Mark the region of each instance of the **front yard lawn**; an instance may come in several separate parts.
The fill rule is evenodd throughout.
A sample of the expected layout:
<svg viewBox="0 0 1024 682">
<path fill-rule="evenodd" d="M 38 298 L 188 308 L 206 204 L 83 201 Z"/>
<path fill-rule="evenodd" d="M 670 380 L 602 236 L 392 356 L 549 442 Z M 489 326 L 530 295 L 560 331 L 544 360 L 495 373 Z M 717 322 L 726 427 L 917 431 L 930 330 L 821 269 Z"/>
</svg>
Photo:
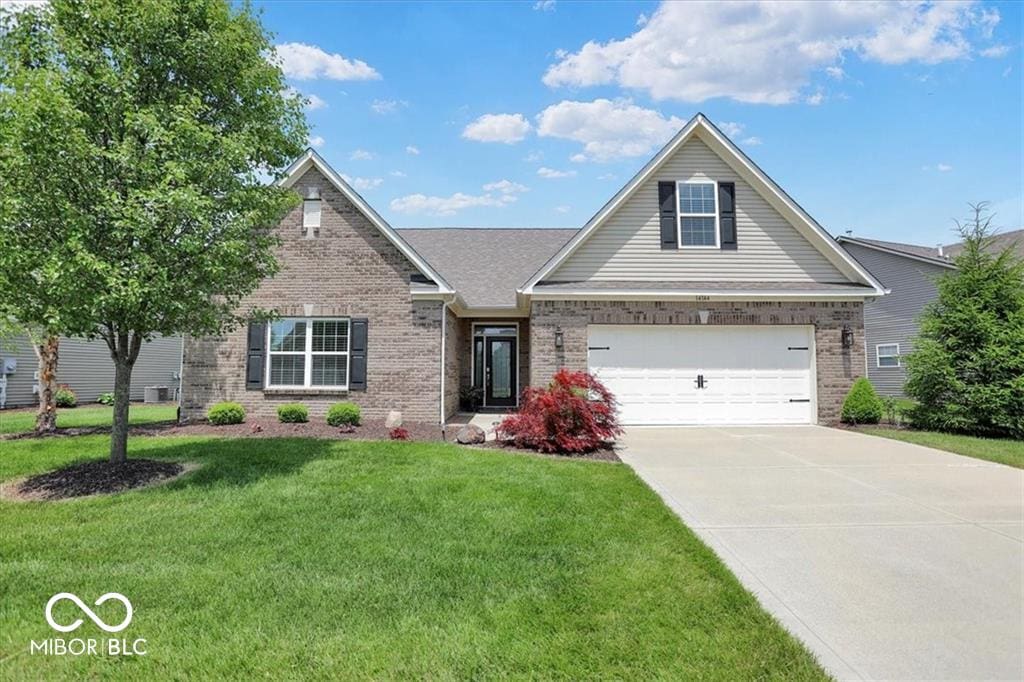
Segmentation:
<svg viewBox="0 0 1024 682">
<path fill-rule="evenodd" d="M 112 407 L 100 405 L 86 407 L 82 406 L 73 408 L 57 408 L 57 424 L 58 428 L 109 427 L 112 423 Z M 129 418 L 131 425 L 148 424 L 175 420 L 177 415 L 177 404 L 145 404 L 139 403 L 130 405 Z M 31 431 L 35 424 L 36 410 L 0 411 L 0 433 L 19 433 Z"/>
<path fill-rule="evenodd" d="M 943 450 L 970 457 L 999 463 L 1024 469 L 1024 441 L 1018 440 L 984 438 L 963 435 L 905 429 L 897 429 L 882 427 L 859 427 L 862 432 Z"/>
<path fill-rule="evenodd" d="M 132 679 L 191 678 L 306 678 L 763 679 L 826 679 L 810 654 L 767 615 L 720 562 L 625 465 L 518 455 L 439 444 L 288 439 L 136 438 L 131 439 L 132 456 L 200 463 L 200 469 L 168 485 L 111 496 L 56 502 L 0 502 L 0 678 L 7 680 L 75 677 Z M 134 605 L 134 621 L 118 635 L 107 635 L 89 620 L 74 634 L 60 635 L 49 628 L 42 614 L 48 598 L 64 590 L 90 604 L 108 591 L 122 592 Z M 106 436 L 7 441 L 0 448 L 0 480 L 18 478 L 106 452 Z M 56 636 L 146 638 L 147 656 L 122 658 L 29 655 L 29 641 Z M 111 624 L 124 618 L 115 601 L 95 608 Z M 68 623 L 83 614 L 64 601 L 56 620 Z"/>
</svg>

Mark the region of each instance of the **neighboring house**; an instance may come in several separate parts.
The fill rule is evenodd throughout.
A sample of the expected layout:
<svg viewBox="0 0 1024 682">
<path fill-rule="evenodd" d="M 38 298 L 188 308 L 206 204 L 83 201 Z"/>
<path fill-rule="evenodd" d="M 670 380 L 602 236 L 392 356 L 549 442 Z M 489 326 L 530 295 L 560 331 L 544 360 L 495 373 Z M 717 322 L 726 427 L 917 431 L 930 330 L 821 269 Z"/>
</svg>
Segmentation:
<svg viewBox="0 0 1024 682">
<path fill-rule="evenodd" d="M 955 265 L 940 255 L 936 248 L 854 237 L 841 236 L 837 239 L 847 251 L 878 278 L 891 293 L 885 296 L 866 303 L 864 312 L 868 378 L 881 395 L 902 396 L 906 375 L 904 355 L 911 351 L 919 329 L 918 319 L 927 304 L 937 297 L 936 279 L 945 273 L 955 271 Z"/>
<path fill-rule="evenodd" d="M 1008 248 L 1012 248 L 1016 255 L 1021 258 L 1024 258 L 1024 229 L 1017 229 L 1017 230 L 1002 232 L 996 234 L 991 237 L 987 245 L 987 251 L 994 254 L 999 253 Z M 958 243 L 943 248 L 943 254 L 949 258 L 955 258 L 963 249 L 963 243 Z"/>
<path fill-rule="evenodd" d="M 106 343 L 101 340 L 90 341 L 74 338 L 62 338 L 60 342 L 57 378 L 59 384 L 68 384 L 76 394 L 79 404 L 95 402 L 100 394 L 113 391 L 114 367 Z M 175 396 L 181 364 L 182 337 L 161 337 L 143 345 L 132 373 L 131 400 L 142 400 L 145 386 L 168 386 L 170 398 Z M 19 335 L 0 344 L 0 357 L 7 361 L 14 360 L 16 365 L 14 372 L 6 376 L 6 408 L 38 405 L 37 375 L 38 361 L 28 337 Z"/>
<path fill-rule="evenodd" d="M 312 149 L 293 164 L 282 183 L 305 200 L 278 225 L 280 272 L 243 301 L 242 309 L 271 308 L 281 317 L 271 324 L 254 323 L 220 337 L 185 339 L 182 417 L 200 419 L 211 405 L 224 399 L 241 402 L 253 418 L 271 418 L 282 402 L 303 401 L 319 419 L 331 403 L 348 399 L 362 406 L 366 418 L 380 418 L 396 408 L 409 420 L 442 422 L 459 409 L 459 387 L 479 386 L 486 408 L 513 409 L 526 385 L 544 386 L 559 367 L 594 371 L 618 397 L 625 424 L 755 424 L 835 422 L 852 381 L 865 373 L 863 301 L 885 294 L 881 284 L 711 123 L 698 114 L 580 230 L 394 230 Z"/>
</svg>

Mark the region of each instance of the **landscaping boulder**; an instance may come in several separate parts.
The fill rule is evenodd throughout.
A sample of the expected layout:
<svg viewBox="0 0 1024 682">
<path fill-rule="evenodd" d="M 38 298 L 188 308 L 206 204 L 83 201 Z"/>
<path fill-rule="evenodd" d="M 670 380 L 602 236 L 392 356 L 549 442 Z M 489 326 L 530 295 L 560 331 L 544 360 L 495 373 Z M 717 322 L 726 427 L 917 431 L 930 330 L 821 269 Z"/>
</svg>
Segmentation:
<svg viewBox="0 0 1024 682">
<path fill-rule="evenodd" d="M 400 427 L 403 422 L 401 410 L 390 410 L 385 421 L 385 427 L 389 429 Z"/>
<path fill-rule="evenodd" d="M 483 429 L 473 424 L 467 424 L 459 430 L 456 436 L 457 442 L 461 444 L 479 444 L 484 443 L 486 439 L 486 435 Z"/>
</svg>

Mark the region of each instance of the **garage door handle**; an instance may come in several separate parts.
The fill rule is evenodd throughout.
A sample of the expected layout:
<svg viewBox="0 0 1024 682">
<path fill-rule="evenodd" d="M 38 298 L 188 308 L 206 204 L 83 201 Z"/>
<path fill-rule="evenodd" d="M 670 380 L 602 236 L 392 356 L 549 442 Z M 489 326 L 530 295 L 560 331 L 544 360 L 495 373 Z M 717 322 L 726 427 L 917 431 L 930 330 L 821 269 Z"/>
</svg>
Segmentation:
<svg viewBox="0 0 1024 682">
<path fill-rule="evenodd" d="M 588 346 L 588 351 L 591 350 L 610 350 L 610 346 Z"/>
<path fill-rule="evenodd" d="M 796 350 L 809 350 L 809 347 L 803 346 L 805 347 L 796 347 L 790 346 L 786 349 L 791 351 Z"/>
<path fill-rule="evenodd" d="M 792 399 L 792 398 L 788 400 L 791 403 L 809 403 L 811 399 Z"/>
</svg>

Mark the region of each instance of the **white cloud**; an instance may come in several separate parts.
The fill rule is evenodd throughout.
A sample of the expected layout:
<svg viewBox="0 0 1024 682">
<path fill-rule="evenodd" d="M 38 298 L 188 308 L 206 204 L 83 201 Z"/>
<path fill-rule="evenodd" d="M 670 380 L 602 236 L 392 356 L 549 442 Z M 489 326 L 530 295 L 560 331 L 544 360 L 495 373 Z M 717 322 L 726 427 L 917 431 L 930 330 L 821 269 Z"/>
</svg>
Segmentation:
<svg viewBox="0 0 1024 682">
<path fill-rule="evenodd" d="M 573 161 L 588 160 L 602 161 L 648 155 L 652 150 L 668 141 L 686 122 L 675 116 L 666 118 L 656 111 L 634 105 L 631 100 L 618 100 L 598 99 L 591 102 L 564 101 L 548 107 L 538 115 L 538 135 L 573 140 L 584 144 L 582 155 L 574 155 Z"/>
<path fill-rule="evenodd" d="M 742 144 L 748 146 L 754 146 L 761 145 L 763 142 L 761 138 L 756 136 L 751 136 L 742 140 Z"/>
<path fill-rule="evenodd" d="M 825 101 L 826 97 L 823 91 L 818 90 L 812 94 L 808 95 L 804 100 L 808 105 L 815 106 L 819 106 Z"/>
<path fill-rule="evenodd" d="M 948 172 L 953 170 L 953 166 L 945 163 L 939 163 L 936 165 L 936 169 L 940 172 Z"/>
<path fill-rule="evenodd" d="M 534 3 L 533 8 L 535 10 L 548 12 L 550 11 L 554 11 L 556 7 L 556 0 L 538 0 Z"/>
<path fill-rule="evenodd" d="M 380 186 L 383 182 L 383 178 L 371 178 L 353 177 L 343 174 L 342 178 L 356 189 L 356 190 L 361 191 L 373 190 Z"/>
<path fill-rule="evenodd" d="M 830 66 L 825 68 L 826 75 L 835 80 L 839 81 L 845 78 L 846 74 L 843 68 L 838 66 Z"/>
<path fill-rule="evenodd" d="M 306 109 L 311 110 L 316 110 L 326 108 L 328 107 L 327 102 L 315 94 L 310 94 L 305 96 L 306 100 Z"/>
<path fill-rule="evenodd" d="M 636 20 L 636 26 L 641 27 L 645 26 L 649 21 L 650 19 L 648 15 L 644 13 L 640 13 Z"/>
<path fill-rule="evenodd" d="M 716 124 L 719 129 L 728 137 L 732 138 L 737 137 L 743 132 L 745 125 L 740 123 L 723 121 Z"/>
<path fill-rule="evenodd" d="M 406 154 L 414 155 L 418 156 L 421 153 L 418 147 L 411 145 L 405 147 Z"/>
<path fill-rule="evenodd" d="M 429 196 L 420 193 L 403 196 L 392 200 L 389 205 L 393 211 L 408 214 L 420 214 L 436 216 L 449 216 L 465 209 L 477 207 L 504 207 L 517 201 L 519 193 L 527 191 L 526 186 L 506 180 L 501 180 L 483 186 L 485 194 L 473 195 L 458 192 L 447 197 Z"/>
<path fill-rule="evenodd" d="M 1012 66 L 1009 66 L 1004 69 L 1002 73 L 1002 77 L 1007 77 L 1011 74 L 1013 70 Z"/>
<path fill-rule="evenodd" d="M 311 136 L 308 140 L 308 145 L 315 148 L 321 148 L 325 143 L 325 139 L 321 136 Z"/>
<path fill-rule="evenodd" d="M 372 152 L 362 149 L 355 149 L 349 156 L 350 160 L 370 160 L 374 158 L 374 154 Z"/>
<path fill-rule="evenodd" d="M 532 127 L 522 114 L 485 114 L 466 126 L 462 133 L 462 137 L 479 142 L 498 142 L 508 144 L 512 144 L 523 140 L 530 131 Z"/>
<path fill-rule="evenodd" d="M 983 35 L 1000 20 L 996 10 L 980 10 L 977 2 L 845 2 L 779 3 L 759 0 L 741 3 L 713 2 L 663 2 L 647 23 L 627 38 L 600 43 L 592 40 L 573 53 L 556 54 L 558 61 L 548 69 L 542 80 L 548 85 L 577 87 L 612 84 L 643 91 L 654 98 L 698 102 L 721 96 L 744 102 L 778 104 L 798 102 L 815 73 L 839 65 L 849 53 L 866 60 L 888 64 L 919 62 L 931 64 L 970 56 L 972 39 L 979 33 Z"/>
<path fill-rule="evenodd" d="M 571 207 L 567 205 L 560 205 L 556 206 L 554 210 L 559 213 L 564 214 L 568 213 L 571 209 Z"/>
<path fill-rule="evenodd" d="M 544 156 L 543 152 L 538 150 L 530 152 L 523 160 L 529 163 L 535 163 L 539 162 L 543 160 Z"/>
<path fill-rule="evenodd" d="M 563 171 L 546 167 L 542 167 L 538 169 L 537 174 L 541 177 L 549 179 L 557 179 L 571 177 L 575 176 L 577 173 L 575 170 Z"/>
<path fill-rule="evenodd" d="M 385 100 L 375 99 L 370 105 L 371 110 L 379 114 L 388 114 L 396 112 L 400 108 L 408 107 L 408 102 L 401 100 Z"/>
<path fill-rule="evenodd" d="M 995 45 L 981 50 L 979 54 L 984 57 L 991 58 L 999 58 L 1008 54 L 1011 49 L 1008 45 Z"/>
<path fill-rule="evenodd" d="M 506 179 L 501 180 L 483 185 L 483 190 L 490 192 L 496 191 L 505 194 L 516 194 L 528 191 L 528 187 L 511 181 Z"/>
<path fill-rule="evenodd" d="M 372 67 L 360 60 L 350 60 L 339 54 L 326 52 L 317 46 L 303 43 L 286 43 L 275 46 L 277 59 L 286 76 L 300 80 L 323 78 L 335 80 L 376 80 L 381 78 L 380 74 Z"/>
<path fill-rule="evenodd" d="M 607 173 L 600 175 L 596 178 L 599 180 L 612 180 L 616 179 L 617 175 L 610 173 Z"/>
<path fill-rule="evenodd" d="M 407 177 L 405 173 L 399 170 L 394 170 L 389 173 L 390 176 L 398 178 L 402 178 Z"/>
</svg>

